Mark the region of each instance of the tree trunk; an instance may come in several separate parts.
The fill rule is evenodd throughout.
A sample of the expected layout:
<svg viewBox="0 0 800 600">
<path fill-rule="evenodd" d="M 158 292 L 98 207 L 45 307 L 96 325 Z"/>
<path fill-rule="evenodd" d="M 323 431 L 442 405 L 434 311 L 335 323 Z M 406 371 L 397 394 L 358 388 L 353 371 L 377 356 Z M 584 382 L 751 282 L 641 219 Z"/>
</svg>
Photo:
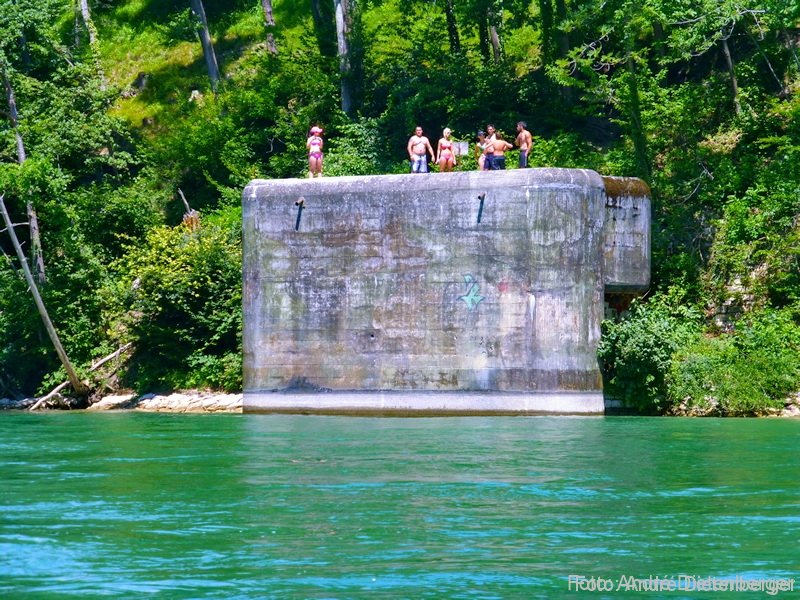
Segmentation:
<svg viewBox="0 0 800 600">
<path fill-rule="evenodd" d="M 0 59 L 0 70 L 2 70 L 2 77 L 9 113 L 9 119 L 15 138 L 18 162 L 19 164 L 23 164 L 26 159 L 26 154 L 22 136 L 19 131 L 18 124 L 18 115 L 14 91 L 9 78 L 5 62 Z"/>
<path fill-rule="evenodd" d="M 15 137 L 17 152 L 18 162 L 21 166 L 27 159 L 24 143 L 18 125 L 18 115 L 14 91 L 4 62 L 0 61 L 0 68 L 7 101 L 9 118 Z M 46 283 L 46 278 L 39 231 L 37 214 L 31 201 L 27 201 L 26 206 L 26 211 L 28 215 L 31 245 L 31 255 L 36 266 L 37 278 L 40 283 Z"/>
<path fill-rule="evenodd" d="M 267 32 L 267 47 L 269 52 L 275 56 L 278 52 L 277 47 L 272 30 L 275 28 L 275 23 L 273 15 L 272 0 L 262 0 L 261 2 L 265 17 L 265 25 Z"/>
<path fill-rule="evenodd" d="M 89 372 L 92 372 L 96 370 L 101 366 L 109 361 L 119 357 L 124 352 L 130 349 L 134 345 L 131 343 L 127 343 L 115 351 L 96 362 L 89 367 Z M 29 408 L 30 411 L 36 411 L 41 406 L 60 393 L 66 386 L 70 384 L 70 380 L 60 384 L 46 395 L 39 398 L 34 405 Z"/>
<path fill-rule="evenodd" d="M 789 33 L 785 28 L 781 28 L 781 34 L 784 40 L 785 45 L 787 49 L 790 53 L 797 69 L 800 70 L 800 58 L 799 58 L 796 50 L 796 46 Z"/>
<path fill-rule="evenodd" d="M 488 64 L 491 58 L 490 41 L 489 27 L 487 15 L 484 11 L 478 18 L 479 46 L 480 52 L 483 59 L 484 63 Z"/>
<path fill-rule="evenodd" d="M 498 32 L 495 25 L 490 25 L 490 38 L 492 43 L 494 62 L 499 62 L 502 56 L 502 50 Z"/>
<path fill-rule="evenodd" d="M 666 37 L 664 31 L 663 24 L 659 21 L 653 21 L 653 31 L 655 43 L 655 48 L 658 58 L 662 60 L 665 58 L 665 53 Z"/>
<path fill-rule="evenodd" d="M 106 89 L 107 86 L 102 68 L 98 46 L 97 31 L 92 19 L 88 3 L 88 0 L 79 0 L 79 8 L 82 20 L 87 32 L 88 36 L 90 51 L 100 83 L 100 89 Z"/>
<path fill-rule="evenodd" d="M 88 4 L 88 0 L 79 0 L 79 6 L 84 25 L 87 29 L 90 46 L 94 48 L 97 42 L 97 32 L 92 20 L 90 10 Z"/>
<path fill-rule="evenodd" d="M 738 83 L 732 58 L 727 39 L 728 38 L 722 37 L 722 50 L 728 69 L 731 82 L 732 96 L 736 116 L 741 114 L 741 107 L 739 101 L 739 94 Z"/>
<path fill-rule="evenodd" d="M 73 38 L 75 47 L 79 47 L 81 43 L 81 27 L 80 20 L 81 20 L 79 7 L 77 4 L 73 7 L 74 9 Z"/>
<path fill-rule="evenodd" d="M 21 32 L 19 38 L 19 42 L 21 50 L 21 57 L 23 68 L 26 72 L 30 69 L 32 63 L 31 58 L 30 52 L 27 41 L 27 38 L 24 32 Z"/>
<path fill-rule="evenodd" d="M 342 109 L 344 113 L 350 115 L 353 109 L 353 101 L 351 81 L 351 67 L 349 41 L 350 26 L 348 0 L 333 0 L 336 26 L 340 76 L 341 80 L 341 95 Z"/>
<path fill-rule="evenodd" d="M 461 54 L 460 38 L 453 7 L 453 0 L 445 0 L 444 6 L 448 32 L 451 53 L 456 54 Z"/>
<path fill-rule="evenodd" d="M 502 9 L 495 0 L 489 6 L 487 17 L 489 27 L 489 31 L 493 52 L 494 61 L 497 63 L 502 59 L 502 47 L 498 31 L 498 29 L 501 25 L 502 17 Z"/>
<path fill-rule="evenodd" d="M 45 307 L 35 282 L 28 267 L 27 262 L 14 230 L 14 226 L 7 212 L 2 195 L 0 195 L 0 211 L 21 265 L 24 275 L 49 336 L 64 367 L 74 391 L 80 395 L 85 395 L 88 391 L 86 386 L 78 377 L 62 345 Z"/>
<path fill-rule="evenodd" d="M 757 49 L 759 53 L 764 60 L 768 68 L 780 91 L 780 95 L 784 96 L 789 93 L 787 86 L 781 80 L 774 68 L 768 56 L 764 51 L 756 37 L 751 34 L 749 30 L 747 30 L 747 35 Z M 762 40 L 763 42 L 763 35 Z"/>
<path fill-rule="evenodd" d="M 198 21 L 198 33 L 201 43 L 213 92 L 216 93 L 220 77 L 219 68 L 207 22 L 202 0 L 190 0 L 190 6 Z"/>
<path fill-rule="evenodd" d="M 40 284 L 45 284 L 46 280 L 45 269 L 38 222 L 38 217 L 34 205 L 29 199 L 26 203 L 26 211 L 29 223 L 29 227 L 31 243 L 31 254 L 35 264 L 37 279 Z"/>
</svg>

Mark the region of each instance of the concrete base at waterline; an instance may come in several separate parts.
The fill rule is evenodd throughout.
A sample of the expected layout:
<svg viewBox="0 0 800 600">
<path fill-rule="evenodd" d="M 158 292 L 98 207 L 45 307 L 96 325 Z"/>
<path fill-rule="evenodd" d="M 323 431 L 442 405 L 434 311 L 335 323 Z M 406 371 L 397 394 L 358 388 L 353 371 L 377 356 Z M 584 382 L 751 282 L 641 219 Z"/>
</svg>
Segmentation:
<svg viewBox="0 0 800 600">
<path fill-rule="evenodd" d="M 296 413 L 368 415 L 413 415 L 422 416 L 449 415 L 604 415 L 604 401 L 602 393 L 592 392 L 542 392 L 538 393 L 468 392 L 417 392 L 401 391 L 351 392 L 335 391 L 331 392 L 297 393 L 275 392 L 248 392 L 244 394 L 243 408 L 245 413 Z"/>
</svg>

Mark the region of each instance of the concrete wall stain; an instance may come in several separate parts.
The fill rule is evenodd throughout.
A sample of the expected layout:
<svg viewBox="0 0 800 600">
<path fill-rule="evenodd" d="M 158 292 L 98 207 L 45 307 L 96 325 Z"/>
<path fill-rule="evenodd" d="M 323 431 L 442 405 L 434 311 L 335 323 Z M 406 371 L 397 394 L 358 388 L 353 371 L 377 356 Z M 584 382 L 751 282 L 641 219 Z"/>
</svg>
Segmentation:
<svg viewBox="0 0 800 600">
<path fill-rule="evenodd" d="M 416 398 L 402 410 L 422 406 L 448 412 L 466 406 L 458 392 L 479 392 L 479 410 L 530 410 L 530 394 L 551 398 L 550 406 L 574 406 L 574 393 L 602 399 L 602 385 L 596 358 L 605 292 L 639 294 L 649 286 L 650 235 L 649 190 L 640 180 L 600 176 L 591 170 L 527 169 L 502 172 L 460 172 L 443 174 L 252 181 L 243 193 L 243 288 L 245 409 L 295 405 L 301 395 L 309 408 L 331 407 L 393 405 L 388 393 L 419 391 L 442 394 L 442 400 Z M 370 392 L 369 399 L 334 400 L 347 392 Z M 300 394 L 282 405 L 281 394 Z M 484 204 L 480 221 L 476 217 L 479 202 Z"/>
</svg>

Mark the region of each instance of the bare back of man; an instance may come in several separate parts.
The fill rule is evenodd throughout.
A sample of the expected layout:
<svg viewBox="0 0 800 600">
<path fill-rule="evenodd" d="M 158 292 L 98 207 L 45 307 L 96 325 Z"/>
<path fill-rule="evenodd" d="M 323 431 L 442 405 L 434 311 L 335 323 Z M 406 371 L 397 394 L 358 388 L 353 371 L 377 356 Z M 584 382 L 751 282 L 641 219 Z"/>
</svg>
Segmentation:
<svg viewBox="0 0 800 600">
<path fill-rule="evenodd" d="M 495 133 L 493 137 L 490 141 L 491 153 L 492 154 L 490 170 L 505 170 L 505 152 L 514 147 L 510 143 L 503 139 L 499 133 Z"/>
</svg>

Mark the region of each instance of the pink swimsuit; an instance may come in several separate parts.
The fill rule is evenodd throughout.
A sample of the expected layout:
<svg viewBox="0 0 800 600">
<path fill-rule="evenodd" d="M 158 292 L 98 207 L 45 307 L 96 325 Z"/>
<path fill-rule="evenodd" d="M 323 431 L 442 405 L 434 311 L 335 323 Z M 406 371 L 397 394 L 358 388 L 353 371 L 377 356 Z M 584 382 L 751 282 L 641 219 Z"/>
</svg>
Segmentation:
<svg viewBox="0 0 800 600">
<path fill-rule="evenodd" d="M 321 148 L 322 139 L 316 136 L 311 138 L 309 146 L 309 157 L 317 159 L 322 159 L 323 155 Z"/>
<path fill-rule="evenodd" d="M 440 142 L 440 147 L 441 153 L 438 160 L 454 164 L 455 161 L 452 149 L 452 144 L 449 140 Z"/>
</svg>

